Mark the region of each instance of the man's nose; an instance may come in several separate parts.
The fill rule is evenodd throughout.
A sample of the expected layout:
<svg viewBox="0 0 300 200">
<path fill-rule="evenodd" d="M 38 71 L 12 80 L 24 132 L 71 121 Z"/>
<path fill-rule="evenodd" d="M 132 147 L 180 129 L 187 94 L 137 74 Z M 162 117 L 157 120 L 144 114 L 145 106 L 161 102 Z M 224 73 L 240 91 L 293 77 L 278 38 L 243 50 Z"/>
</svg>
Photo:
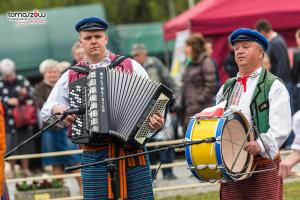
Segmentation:
<svg viewBox="0 0 300 200">
<path fill-rule="evenodd" d="M 96 38 L 94 37 L 92 37 L 91 42 L 94 43 L 96 42 Z"/>
<path fill-rule="evenodd" d="M 244 49 L 242 48 L 237 48 L 239 49 L 235 50 L 236 54 L 240 54 L 244 52 Z"/>
</svg>

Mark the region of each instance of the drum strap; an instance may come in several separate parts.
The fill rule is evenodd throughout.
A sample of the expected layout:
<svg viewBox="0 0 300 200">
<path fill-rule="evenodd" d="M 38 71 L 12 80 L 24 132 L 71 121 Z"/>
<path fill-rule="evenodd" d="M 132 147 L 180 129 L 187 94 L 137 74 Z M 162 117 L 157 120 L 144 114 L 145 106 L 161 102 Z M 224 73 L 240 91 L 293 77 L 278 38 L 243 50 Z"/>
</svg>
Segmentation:
<svg viewBox="0 0 300 200">
<path fill-rule="evenodd" d="M 236 79 L 234 78 L 232 78 L 228 80 L 224 85 L 222 97 L 217 104 L 221 103 L 222 101 L 227 100 L 227 102 L 226 109 L 228 106 L 228 104 L 230 97 L 231 94 L 233 89 L 236 82 Z"/>
</svg>

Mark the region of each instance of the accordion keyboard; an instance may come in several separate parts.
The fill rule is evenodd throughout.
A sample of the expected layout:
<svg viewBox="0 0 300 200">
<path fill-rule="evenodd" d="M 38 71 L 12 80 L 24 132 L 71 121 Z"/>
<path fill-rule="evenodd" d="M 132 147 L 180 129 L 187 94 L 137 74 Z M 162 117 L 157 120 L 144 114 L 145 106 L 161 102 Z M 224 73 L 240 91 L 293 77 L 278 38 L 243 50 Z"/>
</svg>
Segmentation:
<svg viewBox="0 0 300 200">
<path fill-rule="evenodd" d="M 86 84 L 87 80 L 86 78 L 82 78 L 73 82 L 69 87 L 69 91 L 70 107 L 73 108 L 79 108 L 86 105 Z M 86 117 L 86 113 L 84 114 L 78 114 L 77 117 L 76 121 L 72 124 L 72 132 L 71 136 L 74 143 L 78 143 L 83 144 L 88 142 L 88 135 L 87 126 L 88 128 Z"/>
</svg>

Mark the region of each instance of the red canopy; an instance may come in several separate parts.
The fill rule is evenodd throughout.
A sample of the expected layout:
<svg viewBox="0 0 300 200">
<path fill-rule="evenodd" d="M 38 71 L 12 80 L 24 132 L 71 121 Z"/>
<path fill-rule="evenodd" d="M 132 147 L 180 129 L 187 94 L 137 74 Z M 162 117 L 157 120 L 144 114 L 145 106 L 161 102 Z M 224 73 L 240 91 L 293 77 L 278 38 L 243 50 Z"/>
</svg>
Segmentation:
<svg viewBox="0 0 300 200">
<path fill-rule="evenodd" d="M 211 1 L 215 3 L 209 8 L 198 14 L 193 16 L 190 20 L 191 25 L 190 25 L 192 32 L 200 32 L 205 35 L 222 34 L 226 34 L 237 28 L 244 27 L 249 27 L 253 28 L 256 21 L 262 18 L 267 18 L 272 24 L 274 30 L 279 31 L 289 29 L 294 29 L 300 26 L 300 1 L 298 0 L 227 0 L 220 0 L 216 1 Z"/>
<path fill-rule="evenodd" d="M 214 46 L 214 52 L 213 56 L 217 61 L 219 65 L 219 70 L 223 83 L 227 77 L 223 70 L 223 61 L 229 50 L 228 48 L 228 41 L 227 39 L 230 33 L 234 30 L 241 27 L 248 28 L 254 28 L 256 21 L 263 18 L 268 19 L 272 25 L 273 29 L 281 34 L 284 38 L 289 46 L 295 45 L 295 32 L 297 28 L 300 28 L 300 0 L 222 0 L 218 0 L 209 8 L 198 14 L 193 16 L 190 20 L 190 28 L 192 32 L 201 32 L 203 35 L 212 39 Z"/>
<path fill-rule="evenodd" d="M 202 2 L 197 4 L 194 9 L 191 9 L 178 16 L 181 22 L 189 22 L 189 27 L 192 32 L 199 32 L 213 40 L 214 50 L 213 56 L 217 61 L 219 65 L 219 70 L 223 83 L 227 77 L 223 70 L 223 61 L 228 52 L 228 43 L 227 38 L 232 31 L 238 28 L 254 28 L 256 21 L 263 18 L 267 19 L 271 22 L 273 29 L 281 34 L 284 38 L 289 46 L 295 45 L 295 39 L 294 37 L 296 29 L 300 27 L 300 0 L 203 0 Z M 174 24 L 177 17 L 165 24 L 164 28 L 165 34 L 165 39 L 170 39 L 174 37 L 173 29 L 168 29 L 168 24 L 172 22 Z M 182 19 L 185 16 L 189 16 L 189 18 Z M 198 8 L 199 12 L 195 12 Z M 179 24 L 176 25 L 180 28 Z"/>
<path fill-rule="evenodd" d="M 216 0 L 202 0 L 190 9 L 186 11 L 172 19 L 163 24 L 164 38 L 166 40 L 170 40 L 175 39 L 177 31 L 178 32 L 190 28 L 190 21 L 189 21 L 192 17 L 197 16 L 197 15 L 205 10 L 215 3 Z"/>
</svg>

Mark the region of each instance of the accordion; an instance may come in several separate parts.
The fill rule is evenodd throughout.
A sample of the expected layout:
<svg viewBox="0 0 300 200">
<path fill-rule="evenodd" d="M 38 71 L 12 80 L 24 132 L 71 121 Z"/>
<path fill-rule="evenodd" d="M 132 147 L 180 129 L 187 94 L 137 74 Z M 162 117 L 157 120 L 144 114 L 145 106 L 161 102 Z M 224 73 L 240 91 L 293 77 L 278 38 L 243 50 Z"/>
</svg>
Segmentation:
<svg viewBox="0 0 300 200">
<path fill-rule="evenodd" d="M 72 125 L 72 129 L 71 138 L 73 143 L 92 145 L 98 145 L 109 139 L 115 139 L 125 146 L 128 145 L 139 147 L 145 144 L 148 138 L 155 134 L 149 127 L 149 119 L 152 114 L 157 112 L 166 113 L 168 104 L 172 96 L 172 91 L 162 84 L 139 76 L 135 74 L 131 74 L 101 67 L 90 71 L 88 76 L 80 78 L 69 85 L 70 108 L 73 109 L 85 107 L 85 112 L 82 114 L 78 114 L 76 120 Z"/>
</svg>

